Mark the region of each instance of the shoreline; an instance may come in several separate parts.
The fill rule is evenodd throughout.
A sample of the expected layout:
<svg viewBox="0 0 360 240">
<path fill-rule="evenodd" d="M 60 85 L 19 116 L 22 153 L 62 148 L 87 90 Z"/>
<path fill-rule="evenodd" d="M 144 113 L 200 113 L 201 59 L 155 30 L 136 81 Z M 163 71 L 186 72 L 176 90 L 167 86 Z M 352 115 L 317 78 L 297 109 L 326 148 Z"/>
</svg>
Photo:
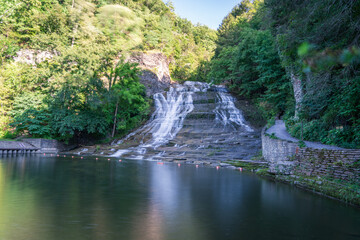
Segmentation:
<svg viewBox="0 0 360 240">
<path fill-rule="evenodd" d="M 288 175 L 274 174 L 268 171 L 268 169 L 263 167 L 251 167 L 243 166 L 244 171 L 248 171 L 253 173 L 258 176 L 275 182 L 278 182 L 294 186 L 305 191 L 314 193 L 315 194 L 323 196 L 360 209 L 360 188 L 357 190 L 352 190 L 351 188 L 352 184 L 348 183 L 344 183 L 342 184 L 338 183 L 333 179 L 327 179 L 323 177 L 310 177 L 298 175 Z"/>
</svg>

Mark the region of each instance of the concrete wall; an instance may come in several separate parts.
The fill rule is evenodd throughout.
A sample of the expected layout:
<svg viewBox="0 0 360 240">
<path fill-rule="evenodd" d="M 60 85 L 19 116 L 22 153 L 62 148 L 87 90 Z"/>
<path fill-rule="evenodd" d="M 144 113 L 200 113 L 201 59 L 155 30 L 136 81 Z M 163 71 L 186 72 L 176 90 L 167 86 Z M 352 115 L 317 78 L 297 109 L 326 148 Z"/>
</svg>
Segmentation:
<svg viewBox="0 0 360 240">
<path fill-rule="evenodd" d="M 320 176 L 360 183 L 360 149 L 351 149 L 335 150 L 323 149 L 303 148 L 299 148 L 298 144 L 296 143 L 274 138 L 265 133 L 265 129 L 262 130 L 262 150 L 264 159 L 269 162 L 269 171 L 276 174 L 292 174 L 308 176 Z"/>
<path fill-rule="evenodd" d="M 64 150 L 65 148 L 65 146 L 61 143 L 56 140 L 44 139 L 22 139 L 22 141 L 30 144 L 38 148 L 40 148 L 40 152 L 43 153 L 56 153 Z"/>
</svg>

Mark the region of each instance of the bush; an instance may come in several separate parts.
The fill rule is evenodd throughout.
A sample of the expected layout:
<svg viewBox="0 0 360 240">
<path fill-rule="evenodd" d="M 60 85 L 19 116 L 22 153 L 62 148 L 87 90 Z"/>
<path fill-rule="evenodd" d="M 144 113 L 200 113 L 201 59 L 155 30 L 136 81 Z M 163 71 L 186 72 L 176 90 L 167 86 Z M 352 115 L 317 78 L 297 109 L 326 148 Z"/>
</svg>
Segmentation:
<svg viewBox="0 0 360 240">
<path fill-rule="evenodd" d="M 9 121 L 9 117 L 5 116 L 0 116 L 0 138 L 8 138 L 8 136 L 11 132 L 10 133 L 9 126 L 8 126 L 10 119 Z"/>
<path fill-rule="evenodd" d="M 347 127 L 343 127 L 341 128 L 333 129 L 328 131 L 328 133 L 326 137 L 322 139 L 324 143 L 331 144 L 339 146 L 346 148 L 360 148 L 360 144 L 358 136 L 360 135 L 359 132 L 355 132 L 353 128 Z"/>
<path fill-rule="evenodd" d="M 301 131 L 303 131 L 303 136 L 304 140 L 309 141 L 319 141 L 325 144 L 334 145 L 341 147 L 348 148 L 360 148 L 360 127 L 354 128 L 347 126 L 341 126 L 334 128 L 329 127 L 327 124 L 320 120 L 303 121 L 303 125 L 300 120 L 295 120 L 292 118 L 285 120 L 288 131 L 291 135 L 296 138 L 301 139 Z"/>
</svg>

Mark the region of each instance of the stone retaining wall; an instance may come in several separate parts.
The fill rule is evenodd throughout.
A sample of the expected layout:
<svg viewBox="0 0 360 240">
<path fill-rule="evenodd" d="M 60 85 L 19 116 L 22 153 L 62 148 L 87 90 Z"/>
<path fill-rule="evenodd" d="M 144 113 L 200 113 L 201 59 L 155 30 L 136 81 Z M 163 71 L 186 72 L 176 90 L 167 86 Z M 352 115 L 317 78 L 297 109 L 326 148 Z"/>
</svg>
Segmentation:
<svg viewBox="0 0 360 240">
<path fill-rule="evenodd" d="M 272 173 L 291 174 L 293 169 L 296 152 L 298 148 L 298 144 L 296 143 L 280 139 L 278 139 L 267 134 L 265 132 L 266 129 L 264 128 L 261 135 L 262 139 L 262 153 L 265 160 L 269 162 L 269 171 Z"/>
<path fill-rule="evenodd" d="M 349 149 L 339 150 L 318 149 L 306 148 L 300 149 L 294 162 L 294 173 L 309 176 L 319 176 L 328 177 L 360 183 L 360 150 Z"/>
<path fill-rule="evenodd" d="M 265 133 L 265 129 L 262 130 L 262 146 L 263 156 L 266 161 L 269 162 L 269 172 L 276 174 L 292 174 L 308 176 L 318 176 L 327 177 L 360 183 L 360 149 L 350 149 L 334 150 L 324 149 L 304 148 L 300 148 L 297 143 L 275 138 Z"/>
</svg>

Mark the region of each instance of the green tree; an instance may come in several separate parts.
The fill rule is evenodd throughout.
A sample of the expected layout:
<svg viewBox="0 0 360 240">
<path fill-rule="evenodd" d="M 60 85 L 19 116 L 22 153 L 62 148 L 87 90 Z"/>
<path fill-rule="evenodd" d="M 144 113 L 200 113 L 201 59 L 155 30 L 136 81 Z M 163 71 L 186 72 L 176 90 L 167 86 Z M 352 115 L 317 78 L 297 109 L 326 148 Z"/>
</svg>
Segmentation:
<svg viewBox="0 0 360 240">
<path fill-rule="evenodd" d="M 147 115 L 149 106 L 145 96 L 145 88 L 139 81 L 139 69 L 137 68 L 137 64 L 125 62 L 121 59 L 114 68 L 108 65 L 107 64 L 105 75 L 108 81 L 108 102 L 107 115 L 110 116 L 113 112 L 113 124 L 111 137 L 114 137 L 117 129 L 123 131 L 135 126 L 139 122 Z"/>
</svg>

